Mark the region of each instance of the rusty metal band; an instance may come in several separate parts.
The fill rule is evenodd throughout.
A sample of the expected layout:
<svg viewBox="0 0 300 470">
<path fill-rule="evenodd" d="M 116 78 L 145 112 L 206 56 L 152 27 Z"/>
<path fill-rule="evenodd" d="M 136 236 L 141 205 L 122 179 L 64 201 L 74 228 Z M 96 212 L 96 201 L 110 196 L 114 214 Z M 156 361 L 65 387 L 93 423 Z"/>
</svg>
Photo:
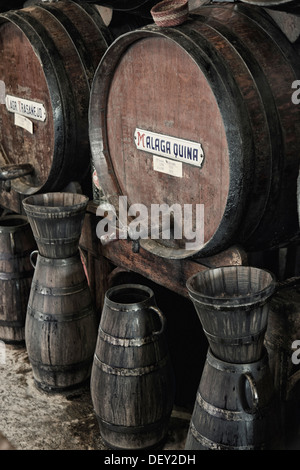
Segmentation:
<svg viewBox="0 0 300 470">
<path fill-rule="evenodd" d="M 78 311 L 74 311 L 69 313 L 58 314 L 48 313 L 35 309 L 28 303 L 27 310 L 27 314 L 36 320 L 43 322 L 51 322 L 55 323 L 79 321 L 79 320 L 92 315 L 93 313 L 93 308 L 91 304 L 88 306 Z"/>
<path fill-rule="evenodd" d="M 63 245 L 73 243 L 78 241 L 78 236 L 73 237 L 59 238 L 54 238 L 54 237 L 50 239 L 49 238 L 45 238 L 39 237 L 35 235 L 35 239 L 38 243 L 42 243 L 44 245 L 49 245 L 65 244 Z"/>
<path fill-rule="evenodd" d="M 209 351 L 207 355 L 206 360 L 207 364 L 211 366 L 212 368 L 223 372 L 237 374 L 242 374 L 252 372 L 258 368 L 260 371 L 264 371 L 268 366 L 268 356 L 264 355 L 261 360 L 253 363 L 231 363 L 220 360 L 213 356 Z"/>
<path fill-rule="evenodd" d="M 114 346 L 129 347 L 138 347 L 151 343 L 158 340 L 158 335 L 150 335 L 143 338 L 123 338 L 111 336 L 111 335 L 103 331 L 101 327 L 99 327 L 99 337 L 105 342 Z"/>
<path fill-rule="evenodd" d="M 214 335 L 208 332 L 204 329 L 203 329 L 205 334 L 208 338 L 211 341 L 215 343 L 227 345 L 238 346 L 240 345 L 255 344 L 258 339 L 263 335 L 264 335 L 266 331 L 266 327 L 265 327 L 257 333 L 250 335 L 231 338 L 229 337 L 223 337 L 216 335 Z"/>
<path fill-rule="evenodd" d="M 86 367 L 91 365 L 92 361 L 92 356 L 90 356 L 86 359 L 84 361 L 80 361 L 72 364 L 46 364 L 34 359 L 34 358 L 30 356 L 30 363 L 38 369 L 39 371 L 44 372 L 52 373 L 55 372 L 63 372 L 61 373 L 69 372 L 73 372 L 71 371 L 77 372 L 82 368 L 86 368 Z"/>
<path fill-rule="evenodd" d="M 100 425 L 107 429 L 117 433 L 124 433 L 132 435 L 137 434 L 145 434 L 154 431 L 157 433 L 157 431 L 161 426 L 166 427 L 166 422 L 170 416 L 166 411 L 165 415 L 161 419 L 154 422 L 141 425 L 135 425 L 137 426 L 132 425 L 126 426 L 105 421 L 104 419 L 98 416 L 97 417 L 100 423 Z"/>
<path fill-rule="evenodd" d="M 252 414 L 241 411 L 226 410 L 215 406 L 207 402 L 201 395 L 198 390 L 196 399 L 198 406 L 211 416 L 222 419 L 228 421 L 253 421 L 254 417 Z"/>
<path fill-rule="evenodd" d="M 57 296 L 61 296 L 65 295 L 76 294 L 86 290 L 88 286 L 86 279 L 85 280 L 78 284 L 73 286 L 65 287 L 51 287 L 43 286 L 37 281 L 33 281 L 31 287 L 32 291 L 36 292 L 36 293 L 44 295 Z"/>
<path fill-rule="evenodd" d="M 199 433 L 192 422 L 191 421 L 189 431 L 197 442 L 198 442 L 203 446 L 211 450 L 253 450 L 256 448 L 253 446 L 233 446 L 227 445 L 220 443 L 215 442 L 211 440 Z"/>
<path fill-rule="evenodd" d="M 155 364 L 143 367 L 135 368 L 113 367 L 109 365 L 104 363 L 98 358 L 96 354 L 94 356 L 94 364 L 100 369 L 104 372 L 110 375 L 114 375 L 126 377 L 143 376 L 151 373 L 162 368 L 167 365 L 168 361 L 168 357 L 166 356 Z"/>
</svg>

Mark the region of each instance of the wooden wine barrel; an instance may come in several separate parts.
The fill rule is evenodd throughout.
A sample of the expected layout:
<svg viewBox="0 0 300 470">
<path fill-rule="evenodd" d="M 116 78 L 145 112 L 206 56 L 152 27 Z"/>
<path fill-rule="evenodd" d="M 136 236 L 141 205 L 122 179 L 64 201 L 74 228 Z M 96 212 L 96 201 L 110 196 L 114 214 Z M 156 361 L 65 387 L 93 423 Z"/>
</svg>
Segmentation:
<svg viewBox="0 0 300 470">
<path fill-rule="evenodd" d="M 28 221 L 26 217 L 21 215 L 11 215 L 0 218 L 0 339 L 6 343 L 16 344 L 24 342 L 25 338 L 25 322 L 27 307 L 33 274 L 33 270 L 30 260 L 30 254 L 36 247 L 33 235 Z"/>
<path fill-rule="evenodd" d="M 90 154 L 88 132 L 88 106 L 91 82 L 96 68 L 101 58 L 112 38 L 96 9 L 88 4 L 68 0 L 62 2 L 42 3 L 19 10 L 6 12 L 0 15 L 0 153 L 1 157 L 0 166 L 5 168 L 4 174 L 0 170 L 0 179 L 14 178 L 11 184 L 14 190 L 22 194 L 32 194 L 38 191 L 58 190 L 72 181 L 81 181 L 90 169 Z M 10 175 L 10 164 L 15 171 L 21 164 L 27 164 L 26 168 L 19 168 L 19 173 Z"/>
<path fill-rule="evenodd" d="M 261 7 L 280 10 L 281 11 L 285 11 L 289 13 L 291 13 L 300 14 L 300 8 L 299 1 L 297 0 L 241 0 L 242 2 Z"/>
<path fill-rule="evenodd" d="M 300 77 L 299 59 L 289 42 L 262 9 L 239 4 L 217 4 L 199 7 L 182 26 L 168 29 L 150 25 L 119 37 L 107 50 L 95 74 L 91 94 L 89 117 L 90 139 L 93 159 L 103 191 L 118 212 L 120 194 L 127 196 L 129 207 L 135 203 L 143 204 L 147 208 L 149 220 L 152 204 L 171 206 L 176 203 L 184 214 L 184 203 L 195 209 L 196 203 L 204 206 L 204 220 L 193 218 L 193 230 L 203 229 L 204 241 L 200 248 L 186 250 L 187 233 L 179 240 L 151 239 L 150 232 L 141 243 L 143 247 L 160 256 L 171 258 L 212 255 L 236 243 L 242 244 L 247 250 L 275 246 L 297 235 L 299 231 L 297 216 L 296 184 L 300 155 L 300 108 L 292 103 L 292 82 Z"/>
<path fill-rule="evenodd" d="M 91 295 L 79 254 L 65 259 L 54 259 L 43 257 L 38 254 L 28 304 L 25 328 L 25 338 L 29 361 L 32 367 L 34 380 L 37 386 L 46 391 L 61 391 L 81 386 L 88 379 L 90 375 L 97 336 L 97 321 L 92 302 Z"/>
</svg>

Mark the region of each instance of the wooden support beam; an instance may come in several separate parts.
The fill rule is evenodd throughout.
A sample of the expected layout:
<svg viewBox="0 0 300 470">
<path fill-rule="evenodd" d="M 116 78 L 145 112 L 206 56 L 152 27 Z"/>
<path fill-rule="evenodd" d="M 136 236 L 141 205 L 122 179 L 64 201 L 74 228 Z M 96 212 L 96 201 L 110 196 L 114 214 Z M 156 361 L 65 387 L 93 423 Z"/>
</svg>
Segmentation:
<svg viewBox="0 0 300 470">
<path fill-rule="evenodd" d="M 244 264 L 245 258 L 242 251 L 237 247 L 233 247 L 223 253 L 213 257 L 204 259 L 205 265 L 199 261 L 195 261 L 190 259 L 178 260 L 161 258 L 145 250 L 141 247 L 139 253 L 133 253 L 131 243 L 125 240 L 117 240 L 119 241 L 101 247 L 102 255 L 117 266 L 133 271 L 161 285 L 186 297 L 189 296 L 186 287 L 186 282 L 189 277 L 210 267 L 224 266 L 229 265 L 239 265 Z"/>
</svg>

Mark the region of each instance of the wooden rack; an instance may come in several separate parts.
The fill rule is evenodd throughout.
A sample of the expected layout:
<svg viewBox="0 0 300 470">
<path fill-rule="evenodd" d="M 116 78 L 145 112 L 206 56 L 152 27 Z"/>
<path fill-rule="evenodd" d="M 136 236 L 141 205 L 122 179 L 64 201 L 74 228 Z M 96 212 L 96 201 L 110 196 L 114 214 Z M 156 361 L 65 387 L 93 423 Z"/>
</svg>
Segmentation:
<svg viewBox="0 0 300 470">
<path fill-rule="evenodd" d="M 134 253 L 132 249 L 132 242 L 129 240 L 118 240 L 112 243 L 106 245 L 102 245 L 96 234 L 96 226 L 100 219 L 96 214 L 96 207 L 94 203 L 90 203 L 86 215 L 82 231 L 80 242 L 80 247 L 82 255 L 86 268 L 91 290 L 94 297 L 95 303 L 97 310 L 101 309 L 105 292 L 113 282 L 114 275 L 121 270 L 130 271 L 137 273 L 170 290 L 185 297 L 189 297 L 186 287 L 186 282 L 189 277 L 198 272 L 206 269 L 220 266 L 237 265 L 244 265 L 248 264 L 246 252 L 240 247 L 234 246 L 214 256 L 197 260 L 188 258 L 184 259 L 174 259 L 162 258 L 155 255 L 141 247 L 138 253 Z"/>
</svg>

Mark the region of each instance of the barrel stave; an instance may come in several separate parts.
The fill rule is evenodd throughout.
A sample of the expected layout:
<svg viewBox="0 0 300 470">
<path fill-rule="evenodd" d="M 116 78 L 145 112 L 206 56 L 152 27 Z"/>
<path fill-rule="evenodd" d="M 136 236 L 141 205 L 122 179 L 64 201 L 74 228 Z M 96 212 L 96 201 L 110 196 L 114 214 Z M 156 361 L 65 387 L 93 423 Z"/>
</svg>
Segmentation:
<svg viewBox="0 0 300 470">
<path fill-rule="evenodd" d="M 25 323 L 27 304 L 30 292 L 33 274 L 33 270 L 30 260 L 30 253 L 36 247 L 32 232 L 27 218 L 21 215 L 12 215 L 3 217 L 0 221 L 0 339 L 8 343 L 20 343 L 24 342 L 25 336 Z"/>
</svg>

